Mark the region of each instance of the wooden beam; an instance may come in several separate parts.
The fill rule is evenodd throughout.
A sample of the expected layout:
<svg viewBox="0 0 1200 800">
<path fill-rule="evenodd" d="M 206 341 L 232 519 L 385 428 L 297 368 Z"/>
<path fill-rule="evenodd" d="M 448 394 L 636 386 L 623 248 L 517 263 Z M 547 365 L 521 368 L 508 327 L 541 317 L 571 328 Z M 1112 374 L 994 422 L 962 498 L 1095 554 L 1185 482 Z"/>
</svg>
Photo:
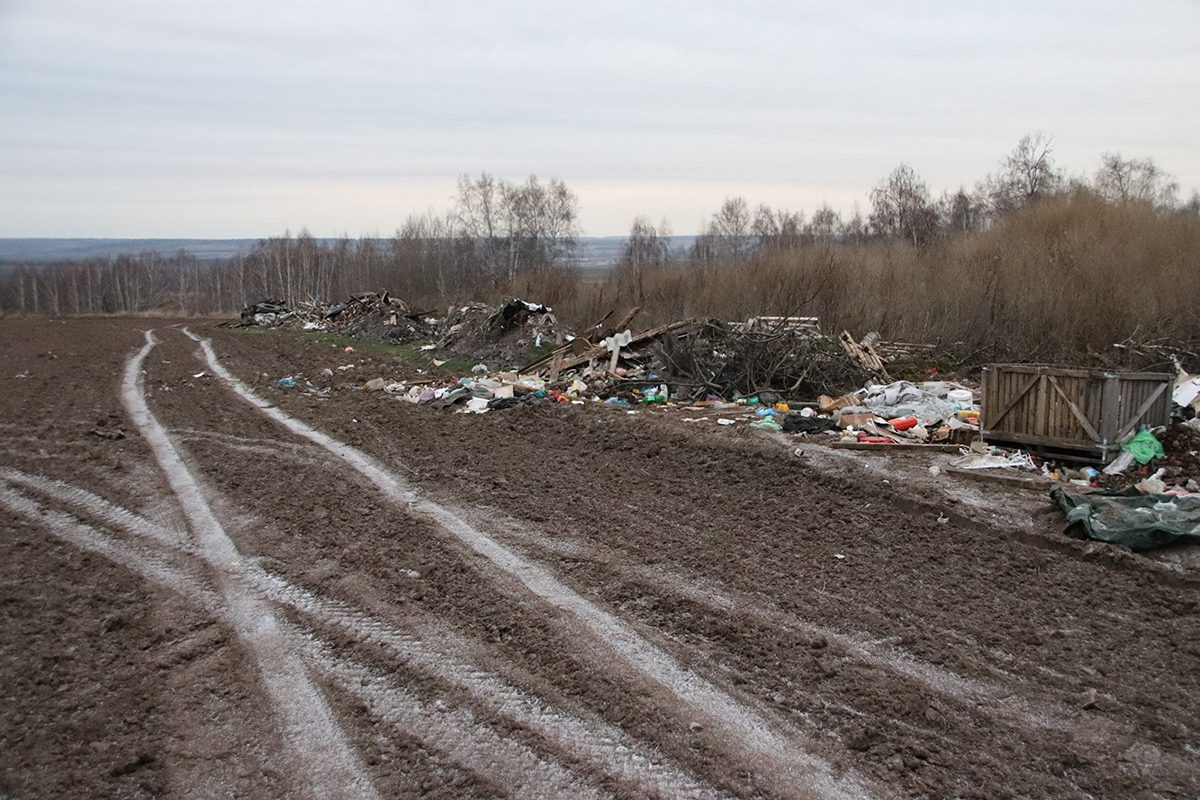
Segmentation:
<svg viewBox="0 0 1200 800">
<path fill-rule="evenodd" d="M 687 319 L 651 328 L 633 336 L 628 347 L 657 337 L 669 332 L 694 325 L 696 320 Z M 593 359 L 605 357 L 608 352 L 604 345 L 596 346 L 584 353 L 571 358 L 564 359 L 559 368 L 565 371 L 574 368 Z M 543 364 L 544 360 L 527 368 L 532 370 Z"/>
<path fill-rule="evenodd" d="M 962 446 L 951 444 L 928 444 L 911 442 L 877 443 L 850 441 L 830 441 L 827 445 L 834 449 L 872 451 L 920 451 L 944 453 L 959 453 Z"/>
<path fill-rule="evenodd" d="M 1043 477 L 1034 477 L 1017 474 L 1006 474 L 995 472 L 989 472 L 981 470 L 971 470 L 954 467 L 942 467 L 943 472 L 952 476 L 979 481 L 1002 483 L 1038 490 L 1043 490 L 1055 482 Z"/>
</svg>

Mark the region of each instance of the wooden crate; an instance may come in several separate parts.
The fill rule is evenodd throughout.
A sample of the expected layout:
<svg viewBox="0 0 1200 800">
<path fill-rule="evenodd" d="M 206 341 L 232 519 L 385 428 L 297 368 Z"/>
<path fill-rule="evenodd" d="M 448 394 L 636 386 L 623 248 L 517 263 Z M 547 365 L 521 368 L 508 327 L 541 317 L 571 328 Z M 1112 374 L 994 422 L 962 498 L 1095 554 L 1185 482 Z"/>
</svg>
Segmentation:
<svg viewBox="0 0 1200 800">
<path fill-rule="evenodd" d="M 1171 407 L 1171 390 L 1175 376 L 1165 373 L 1118 373 L 1101 370 L 1077 369 L 1044 365 L 994 364 L 985 367 L 983 373 L 981 426 L 983 438 L 988 441 L 1017 444 L 1048 453 L 1094 457 L 1107 461 L 1119 453 L 1121 443 L 1136 431 L 1139 424 L 1155 426 L 1168 424 Z"/>
</svg>

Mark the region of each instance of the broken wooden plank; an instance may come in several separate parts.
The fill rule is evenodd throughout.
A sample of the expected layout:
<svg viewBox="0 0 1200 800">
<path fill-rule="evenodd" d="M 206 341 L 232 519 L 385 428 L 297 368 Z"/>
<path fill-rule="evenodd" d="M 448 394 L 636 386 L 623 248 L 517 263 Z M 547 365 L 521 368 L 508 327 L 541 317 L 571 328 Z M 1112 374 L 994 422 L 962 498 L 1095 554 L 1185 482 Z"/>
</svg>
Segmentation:
<svg viewBox="0 0 1200 800">
<path fill-rule="evenodd" d="M 878 374 L 890 383 L 891 379 L 886 370 L 882 359 L 876 351 L 871 343 L 865 340 L 860 343 L 847 331 L 843 330 L 839 338 L 845 352 L 868 372 Z"/>
<path fill-rule="evenodd" d="M 912 442 L 878 443 L 850 441 L 833 441 L 828 443 L 829 447 L 836 449 L 874 451 L 912 451 L 916 450 L 929 452 L 946 453 L 959 453 L 961 449 L 959 445 L 947 444 L 929 444 Z"/>
<path fill-rule="evenodd" d="M 981 470 L 972 470 L 949 466 L 941 468 L 944 473 L 958 477 L 985 482 L 994 482 L 1022 486 L 1028 488 L 1042 490 L 1046 489 L 1054 482 L 1044 477 L 1037 477 L 1018 474 L 1003 473 Z"/>
<path fill-rule="evenodd" d="M 629 345 L 635 345 L 641 342 L 656 338 L 669 332 L 694 325 L 696 320 L 688 319 L 662 325 L 641 332 L 631 337 Z M 567 371 L 597 358 L 606 357 L 609 350 L 602 344 L 572 358 L 565 358 L 560 365 L 560 370 Z M 545 365 L 544 359 L 526 369 L 531 371 Z"/>
<path fill-rule="evenodd" d="M 598 338 L 607 338 L 607 335 L 612 335 L 628 328 L 632 321 L 642 310 L 640 306 L 634 306 L 612 326 L 606 331 L 606 335 Z"/>
</svg>

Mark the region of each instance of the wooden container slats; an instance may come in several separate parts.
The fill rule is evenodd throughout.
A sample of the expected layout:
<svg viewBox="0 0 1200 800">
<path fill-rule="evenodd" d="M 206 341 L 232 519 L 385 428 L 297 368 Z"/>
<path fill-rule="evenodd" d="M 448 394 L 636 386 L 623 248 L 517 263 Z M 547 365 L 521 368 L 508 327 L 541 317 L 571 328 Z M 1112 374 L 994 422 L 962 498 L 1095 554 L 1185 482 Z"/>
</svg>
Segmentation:
<svg viewBox="0 0 1200 800">
<path fill-rule="evenodd" d="M 1121 443 L 1136 431 L 1139 424 L 1150 426 L 1165 425 L 1169 421 L 1173 375 L 1167 373 L 1121 372 L 1023 364 L 994 364 L 984 367 L 982 394 L 982 433 L 985 440 L 1031 446 L 1036 449 L 1070 451 L 1107 460 L 1118 454 Z"/>
</svg>

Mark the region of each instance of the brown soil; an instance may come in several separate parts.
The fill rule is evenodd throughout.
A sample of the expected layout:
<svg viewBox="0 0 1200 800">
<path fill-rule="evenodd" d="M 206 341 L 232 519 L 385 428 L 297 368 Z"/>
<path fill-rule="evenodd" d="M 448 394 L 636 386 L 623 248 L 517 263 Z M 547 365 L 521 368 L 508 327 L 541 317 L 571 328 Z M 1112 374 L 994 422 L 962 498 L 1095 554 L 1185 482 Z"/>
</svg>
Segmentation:
<svg viewBox="0 0 1200 800">
<path fill-rule="evenodd" d="M 1200 583 L 1192 571 L 1063 537 L 1038 496 L 989 495 L 989 489 L 905 475 L 900 461 L 883 471 L 823 454 L 780 435 L 684 425 L 668 413 L 627 414 L 603 407 L 527 406 L 476 416 L 422 408 L 358 388 L 367 377 L 415 377 L 384 356 L 352 355 L 294 334 L 264 335 L 197 325 L 229 370 L 290 415 L 375 457 L 398 476 L 552 575 L 842 775 L 856 775 L 872 795 L 911 797 L 1191 797 L 1200 792 Z M 166 323 L 144 320 L 0 321 L 0 376 L 6 378 L 0 467 L 68 482 L 172 530 L 186 531 L 184 517 L 118 396 L 124 363 L 152 325 L 161 341 L 146 360 L 145 393 L 246 562 L 344 612 L 343 616 L 280 605 L 280 614 L 342 668 L 377 676 L 347 683 L 311 667 L 341 728 L 380 797 L 543 797 L 556 779 L 598 795 L 653 796 L 653 779 L 580 754 L 597 731 L 619 734 L 651 763 L 695 787 L 738 797 L 800 796 L 608 646 L 423 516 L 390 502 L 334 455 L 290 433 L 240 399 L 195 356 L 196 345 Z M 186 593 L 147 579 L 127 560 L 80 549 L 54 532 L 51 520 L 0 507 L 4 552 L 0 583 L 0 791 L 15 797 L 183 797 L 222 792 L 235 796 L 307 796 L 285 764 L 277 717 L 235 632 Z M 275 388 L 278 377 L 342 366 L 353 357 L 357 369 L 336 374 L 328 399 Z M 125 545 L 134 540 L 100 515 L 0 480 L 53 511 L 69 512 Z M 545 725 L 510 712 L 527 699 L 548 714 Z M 556 738 L 546 730 L 559 717 L 575 721 L 578 737 Z M 168 563 L 209 576 L 209 566 L 166 551 Z M 124 439 L 92 434 L 117 427 Z"/>
</svg>

